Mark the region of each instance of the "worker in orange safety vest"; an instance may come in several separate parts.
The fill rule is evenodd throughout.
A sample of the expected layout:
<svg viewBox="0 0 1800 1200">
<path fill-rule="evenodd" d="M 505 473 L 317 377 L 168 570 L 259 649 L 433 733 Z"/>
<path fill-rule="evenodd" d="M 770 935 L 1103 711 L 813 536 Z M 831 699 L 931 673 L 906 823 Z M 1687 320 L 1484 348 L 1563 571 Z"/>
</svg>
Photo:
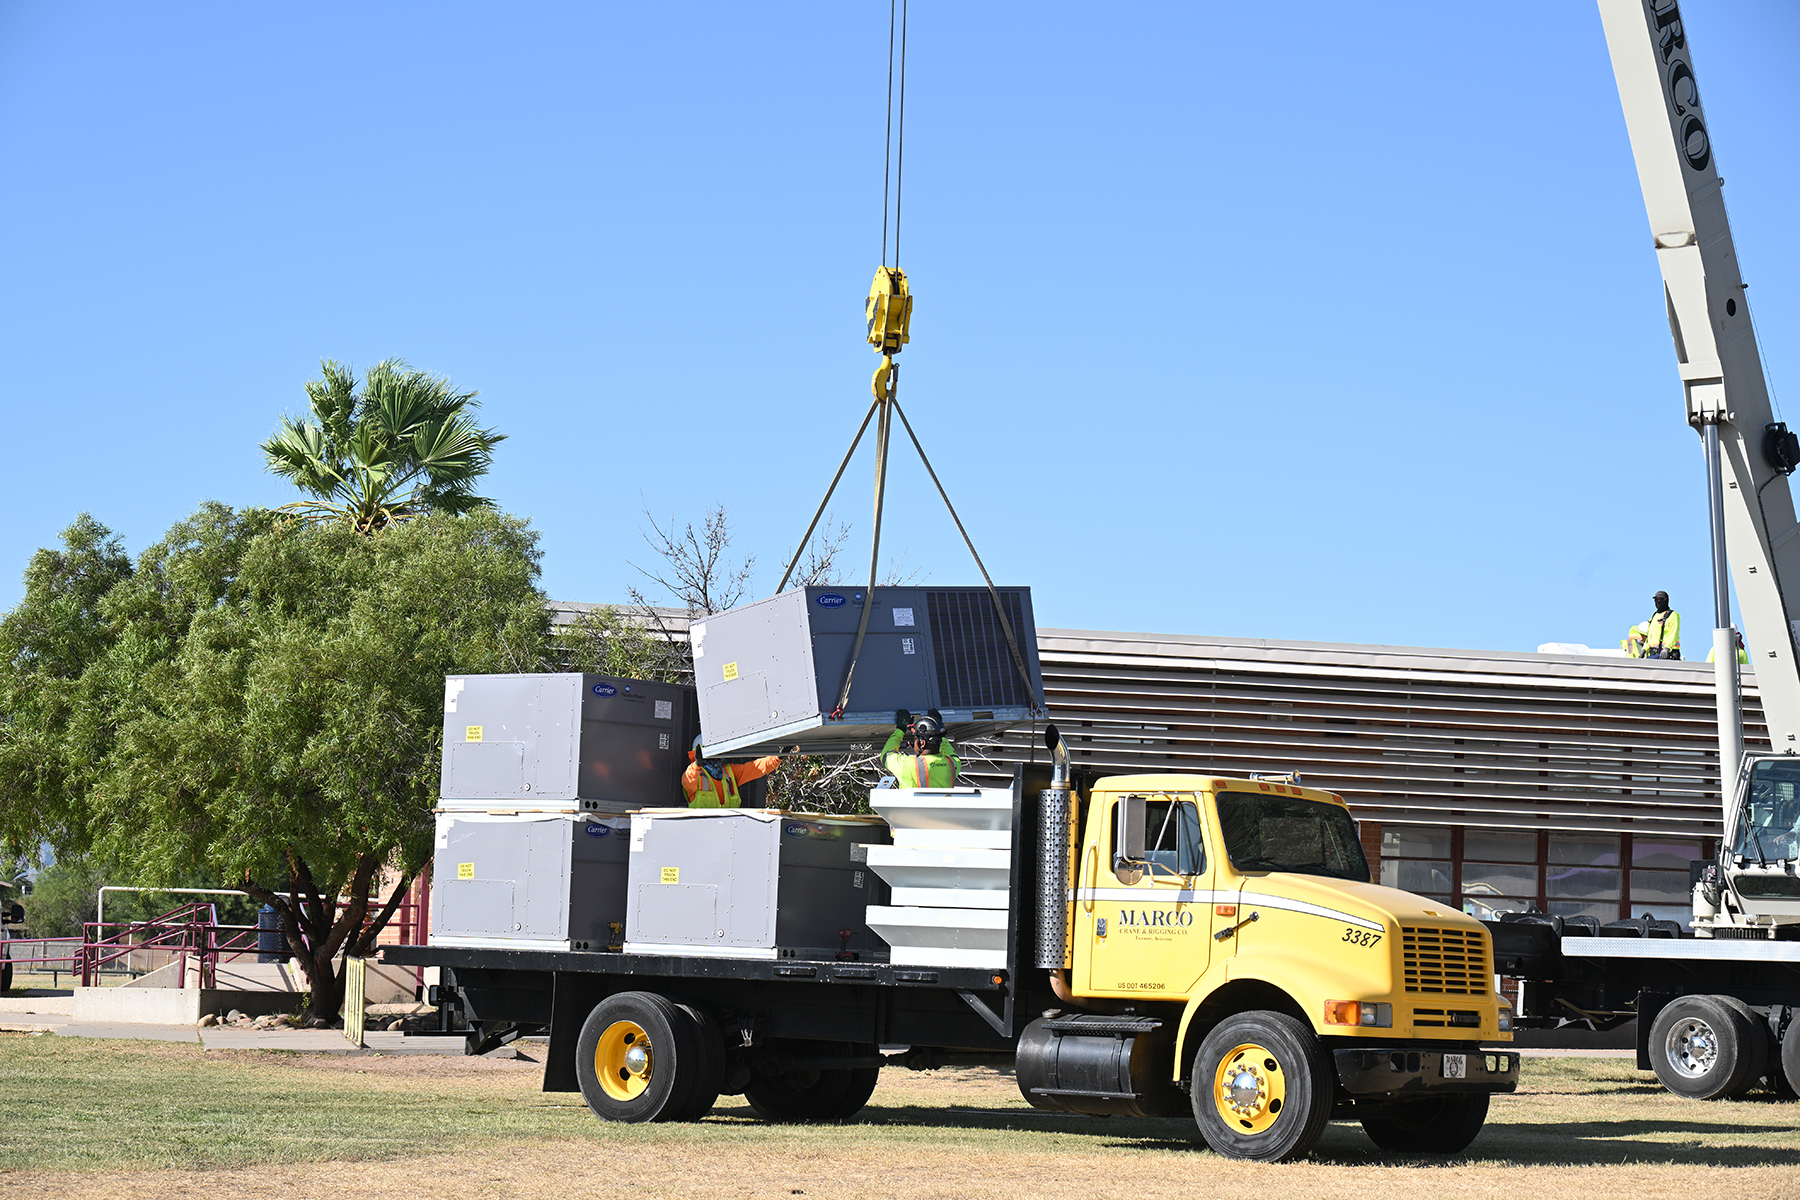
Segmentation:
<svg viewBox="0 0 1800 1200">
<path fill-rule="evenodd" d="M 778 756 L 768 756 L 740 764 L 718 762 L 705 756 L 701 738 L 696 737 L 689 755 L 691 762 L 683 774 L 682 783 L 688 806 L 694 808 L 737 808 L 741 806 L 740 787 L 777 770 L 783 760 Z"/>
<path fill-rule="evenodd" d="M 943 737 L 942 717 L 935 710 L 916 719 L 903 709 L 896 712 L 896 727 L 883 746 L 881 760 L 884 769 L 893 776 L 900 787 L 948 788 L 953 786 L 960 771 L 960 761 L 950 740 Z"/>
</svg>

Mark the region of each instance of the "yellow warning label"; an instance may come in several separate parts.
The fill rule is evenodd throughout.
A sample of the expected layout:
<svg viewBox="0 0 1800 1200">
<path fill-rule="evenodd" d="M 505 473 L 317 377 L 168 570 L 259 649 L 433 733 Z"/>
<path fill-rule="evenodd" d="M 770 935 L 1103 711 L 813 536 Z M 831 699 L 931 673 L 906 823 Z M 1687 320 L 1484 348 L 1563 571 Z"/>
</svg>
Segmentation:
<svg viewBox="0 0 1800 1200">
<path fill-rule="evenodd" d="M 461 880 L 468 880 L 475 878 L 475 864 L 471 862 L 464 862 L 457 865 L 457 878 Z"/>
<path fill-rule="evenodd" d="M 483 726 L 479 725 L 468 725 L 465 731 L 465 742 L 477 743 L 483 741 Z"/>
<path fill-rule="evenodd" d="M 679 868 L 674 866 L 663 866 L 660 871 L 660 881 L 664 884 L 679 884 Z"/>
<path fill-rule="evenodd" d="M 726 681 L 731 681 L 738 678 L 738 665 L 735 661 L 724 665 L 723 670 L 723 679 Z"/>
</svg>

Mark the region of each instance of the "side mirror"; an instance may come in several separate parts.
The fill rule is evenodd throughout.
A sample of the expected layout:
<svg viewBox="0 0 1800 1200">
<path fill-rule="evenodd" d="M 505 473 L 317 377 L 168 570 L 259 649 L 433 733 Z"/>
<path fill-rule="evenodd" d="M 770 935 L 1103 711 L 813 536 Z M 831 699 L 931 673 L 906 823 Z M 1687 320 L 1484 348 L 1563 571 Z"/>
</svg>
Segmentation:
<svg viewBox="0 0 1800 1200">
<path fill-rule="evenodd" d="M 1145 860 L 1146 801 L 1140 796 L 1129 796 L 1118 799 L 1114 806 L 1113 872 L 1120 882 L 1129 886 L 1134 885 L 1142 879 Z"/>
</svg>

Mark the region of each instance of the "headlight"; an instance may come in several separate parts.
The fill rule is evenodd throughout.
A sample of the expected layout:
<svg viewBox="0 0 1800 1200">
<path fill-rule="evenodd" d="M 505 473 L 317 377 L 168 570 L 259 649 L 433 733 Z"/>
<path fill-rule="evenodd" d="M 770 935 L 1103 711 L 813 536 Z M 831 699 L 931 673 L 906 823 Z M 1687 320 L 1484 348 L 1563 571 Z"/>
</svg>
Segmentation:
<svg viewBox="0 0 1800 1200">
<path fill-rule="evenodd" d="M 1324 1004 L 1324 1023 L 1330 1025 L 1350 1025 L 1366 1027 L 1390 1028 L 1392 1024 L 1392 1006 L 1385 1003 L 1332 1000 Z"/>
<path fill-rule="evenodd" d="M 1496 995 L 1497 1009 L 1497 1027 L 1500 1032 L 1511 1032 L 1513 1028 L 1514 1014 L 1513 1006 L 1505 997 Z"/>
</svg>

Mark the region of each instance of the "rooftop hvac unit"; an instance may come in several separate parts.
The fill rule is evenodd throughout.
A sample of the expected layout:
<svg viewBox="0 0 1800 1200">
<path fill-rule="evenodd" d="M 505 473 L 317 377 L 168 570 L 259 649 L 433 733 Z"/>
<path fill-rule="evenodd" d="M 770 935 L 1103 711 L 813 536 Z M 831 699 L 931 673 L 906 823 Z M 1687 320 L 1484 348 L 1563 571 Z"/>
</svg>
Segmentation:
<svg viewBox="0 0 1800 1200">
<path fill-rule="evenodd" d="M 987 588 L 880 587 L 872 591 L 814 586 L 796 590 L 710 617 L 690 628 L 704 741 L 709 754 L 739 754 L 797 745 L 809 753 L 874 753 L 893 729 L 896 709 L 919 714 L 938 708 L 952 740 L 988 735 L 1042 715 L 1044 702 L 1029 588 L 1001 588 L 999 595 L 1030 679 L 1021 678 Z M 868 625 L 845 710 L 834 713 L 865 603 L 870 604 Z"/>
<path fill-rule="evenodd" d="M 683 804 L 680 782 L 698 726 L 692 687 L 590 674 L 562 673 L 449 676 L 446 680 L 440 809 L 446 810 L 575 811 L 622 812 L 637 808 Z"/>
</svg>

